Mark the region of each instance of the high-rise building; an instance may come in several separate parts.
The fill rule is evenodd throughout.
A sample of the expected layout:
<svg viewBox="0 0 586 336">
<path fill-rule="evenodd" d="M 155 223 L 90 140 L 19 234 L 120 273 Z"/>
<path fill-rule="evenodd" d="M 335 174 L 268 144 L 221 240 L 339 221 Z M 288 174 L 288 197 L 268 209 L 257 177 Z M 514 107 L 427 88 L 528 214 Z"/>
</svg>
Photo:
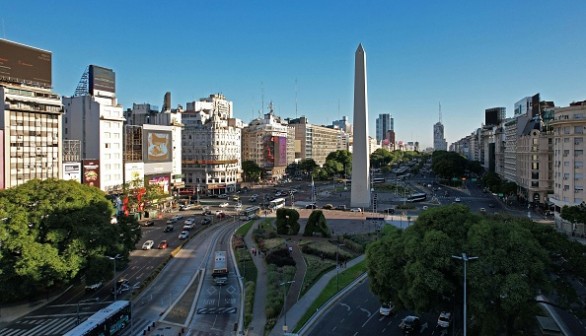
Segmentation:
<svg viewBox="0 0 586 336">
<path fill-rule="evenodd" d="M 433 132 L 434 150 L 447 150 L 447 143 L 444 137 L 444 127 L 440 120 L 433 126 Z"/>
<path fill-rule="evenodd" d="M 277 180 L 281 179 L 285 174 L 285 170 L 288 164 L 288 137 L 289 128 L 288 124 L 279 117 L 275 116 L 271 107 L 270 112 L 265 114 L 263 118 L 258 118 L 253 120 L 246 126 L 242 130 L 242 161 L 253 161 L 263 170 L 265 175 L 268 179 Z"/>
<path fill-rule="evenodd" d="M 182 134 L 182 157 L 183 161 L 182 170 L 184 175 L 186 187 L 193 188 L 213 194 L 218 194 L 235 191 L 241 175 L 241 132 L 243 125 L 240 120 L 232 118 L 232 102 L 227 100 L 222 94 L 213 94 L 208 97 L 187 104 L 187 108 L 181 117 L 184 128 Z"/>
<path fill-rule="evenodd" d="M 0 108 L 0 189 L 15 187 L 33 179 L 62 178 L 62 117 L 63 111 L 60 96 L 52 91 L 52 52 L 5 40 L 0 38 Z"/>
<path fill-rule="evenodd" d="M 337 127 L 342 130 L 346 133 L 352 134 L 352 125 L 348 120 L 346 116 L 342 116 L 342 119 L 340 120 L 333 121 L 332 124 L 333 126 Z"/>
<path fill-rule="evenodd" d="M 497 107 L 493 108 L 485 109 L 485 126 L 494 126 L 498 125 L 503 121 L 505 120 L 506 116 L 506 108 L 504 107 Z"/>
<path fill-rule="evenodd" d="M 97 187 L 106 192 L 118 192 L 122 189 L 124 181 L 123 176 L 123 127 L 125 120 L 122 107 L 117 101 L 115 86 L 115 73 L 110 69 L 94 65 L 90 65 L 83 74 L 74 96 L 62 98 L 64 108 L 63 137 L 67 140 L 79 140 L 81 144 L 82 172 L 82 183 Z"/>
<path fill-rule="evenodd" d="M 391 116 L 390 114 L 379 114 L 379 116 L 376 120 L 376 141 L 379 143 L 386 139 L 388 140 L 388 131 L 394 131 L 394 120 Z"/>
<path fill-rule="evenodd" d="M 326 158 L 331 152 L 335 152 L 338 148 L 340 139 L 341 130 L 312 124 L 308 122 L 308 120 L 304 115 L 302 117 L 290 120 L 289 121 L 289 125 L 295 128 L 295 160 L 313 159 L 317 164 L 321 166 L 326 162 Z"/>
</svg>

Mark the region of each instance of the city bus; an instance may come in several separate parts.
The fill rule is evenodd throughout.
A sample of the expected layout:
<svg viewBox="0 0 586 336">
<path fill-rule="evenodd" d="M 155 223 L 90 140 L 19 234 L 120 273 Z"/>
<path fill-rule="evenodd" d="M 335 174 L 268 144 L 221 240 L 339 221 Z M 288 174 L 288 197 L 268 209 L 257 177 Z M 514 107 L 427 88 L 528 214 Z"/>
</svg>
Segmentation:
<svg viewBox="0 0 586 336">
<path fill-rule="evenodd" d="M 286 199 L 284 198 L 278 198 L 271 201 L 270 201 L 269 205 L 269 209 L 274 210 L 281 208 L 283 208 L 285 205 Z"/>
<path fill-rule="evenodd" d="M 131 308 L 130 301 L 124 300 L 119 300 L 102 309 L 95 313 L 82 323 L 64 335 L 65 336 L 108 336 L 121 335 L 130 324 L 131 316 Z"/>
<path fill-rule="evenodd" d="M 416 194 L 411 194 L 411 195 L 407 197 L 407 202 L 420 202 L 425 201 L 427 197 L 426 193 L 414 193 Z"/>
<path fill-rule="evenodd" d="M 226 285 L 228 278 L 228 268 L 227 264 L 226 251 L 216 251 L 215 253 L 213 270 L 212 271 L 212 276 L 214 281 L 216 285 Z"/>
<path fill-rule="evenodd" d="M 246 208 L 240 212 L 240 220 L 249 220 L 254 219 L 259 217 L 260 210 L 261 210 L 259 206 L 251 206 Z"/>
</svg>

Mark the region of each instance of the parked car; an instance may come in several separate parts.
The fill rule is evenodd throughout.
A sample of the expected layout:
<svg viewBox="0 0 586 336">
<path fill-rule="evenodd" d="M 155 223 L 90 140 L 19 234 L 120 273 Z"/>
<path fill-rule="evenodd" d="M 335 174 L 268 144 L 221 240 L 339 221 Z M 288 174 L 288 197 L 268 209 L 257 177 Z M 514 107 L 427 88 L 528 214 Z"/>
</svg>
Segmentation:
<svg viewBox="0 0 586 336">
<path fill-rule="evenodd" d="M 211 219 L 209 218 L 203 218 L 201 222 L 202 225 L 207 225 L 211 223 Z"/>
<path fill-rule="evenodd" d="M 229 203 L 225 202 L 220 204 L 219 203 L 219 207 L 224 208 L 229 206 Z"/>
<path fill-rule="evenodd" d="M 353 208 L 349 210 L 352 212 L 362 212 L 362 209 L 360 208 Z"/>
<path fill-rule="evenodd" d="M 154 241 L 152 240 L 148 240 L 143 243 L 142 248 L 144 250 L 150 250 L 154 245 Z"/>
<path fill-rule="evenodd" d="M 333 205 L 329 204 L 327 204 L 323 206 L 322 209 L 332 209 L 334 208 Z"/>
<path fill-rule="evenodd" d="M 189 232 L 185 230 L 184 230 L 179 234 L 178 238 L 181 240 L 184 240 L 188 238 L 189 234 Z"/>
<path fill-rule="evenodd" d="M 155 222 L 153 220 L 149 220 L 144 222 L 143 221 L 142 226 L 146 227 L 150 226 L 154 226 Z"/>
<path fill-rule="evenodd" d="M 316 209 L 318 208 L 316 204 L 308 204 L 310 205 L 306 205 L 305 209 Z"/>
<path fill-rule="evenodd" d="M 163 240 L 159 243 L 158 248 L 159 249 L 164 249 L 168 248 L 168 244 L 167 240 Z"/>
<path fill-rule="evenodd" d="M 379 309 L 379 314 L 382 316 L 390 316 L 394 309 L 395 308 L 393 304 L 389 302 L 390 303 L 383 303 Z"/>
<path fill-rule="evenodd" d="M 452 318 L 452 316 L 451 312 L 442 311 L 438 317 L 437 326 L 443 328 L 447 328 L 450 326 Z"/>
<path fill-rule="evenodd" d="M 174 226 L 173 224 L 169 224 L 165 227 L 164 232 L 172 232 L 174 230 Z"/>
<path fill-rule="evenodd" d="M 402 319 L 400 323 L 399 324 L 399 328 L 406 334 L 411 334 L 417 332 L 419 332 L 421 324 L 420 318 L 417 316 L 409 315 Z"/>
</svg>

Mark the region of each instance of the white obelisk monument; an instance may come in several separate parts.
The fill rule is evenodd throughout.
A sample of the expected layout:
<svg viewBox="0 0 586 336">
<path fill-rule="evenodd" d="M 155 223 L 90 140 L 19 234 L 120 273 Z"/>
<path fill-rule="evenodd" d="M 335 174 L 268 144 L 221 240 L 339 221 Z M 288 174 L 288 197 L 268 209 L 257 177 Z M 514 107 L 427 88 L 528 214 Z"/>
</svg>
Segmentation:
<svg viewBox="0 0 586 336">
<path fill-rule="evenodd" d="M 366 208 L 370 207 L 370 168 L 368 138 L 368 113 L 367 90 L 366 61 L 366 53 L 360 43 L 355 54 L 354 102 L 353 123 L 354 132 L 353 137 L 351 199 L 351 207 L 357 207 Z"/>
</svg>

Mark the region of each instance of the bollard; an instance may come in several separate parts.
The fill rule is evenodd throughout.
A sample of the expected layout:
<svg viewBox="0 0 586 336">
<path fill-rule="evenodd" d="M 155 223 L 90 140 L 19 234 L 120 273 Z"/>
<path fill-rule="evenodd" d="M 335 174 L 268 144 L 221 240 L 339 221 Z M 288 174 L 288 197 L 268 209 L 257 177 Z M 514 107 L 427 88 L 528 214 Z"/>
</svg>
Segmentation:
<svg viewBox="0 0 586 336">
<path fill-rule="evenodd" d="M 152 324 L 153 329 L 156 325 L 156 322 L 153 321 Z"/>
<path fill-rule="evenodd" d="M 147 329 L 147 331 L 150 331 L 150 328 L 152 327 L 148 326 Z"/>
<path fill-rule="evenodd" d="M 143 336 L 144 336 L 148 333 L 147 332 L 146 330 L 143 330 Z"/>
</svg>

